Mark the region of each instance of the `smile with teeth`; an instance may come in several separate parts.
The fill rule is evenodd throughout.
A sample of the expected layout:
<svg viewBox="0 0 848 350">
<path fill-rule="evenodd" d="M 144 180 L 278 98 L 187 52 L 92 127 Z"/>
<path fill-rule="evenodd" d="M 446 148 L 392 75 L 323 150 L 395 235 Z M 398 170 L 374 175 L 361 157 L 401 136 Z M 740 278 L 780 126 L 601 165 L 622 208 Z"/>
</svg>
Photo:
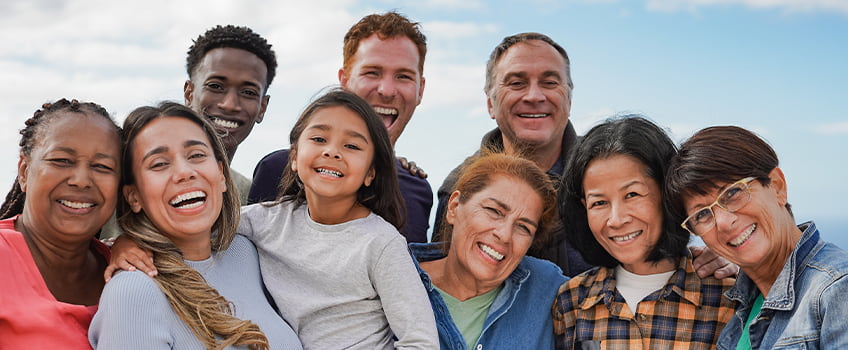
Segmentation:
<svg viewBox="0 0 848 350">
<path fill-rule="evenodd" d="M 644 232 L 641 230 L 634 232 L 626 235 L 610 237 L 613 241 L 620 242 L 628 241 L 633 239 L 641 235 Z"/>
<path fill-rule="evenodd" d="M 174 207 L 180 209 L 190 209 L 195 208 L 205 203 L 206 195 L 203 191 L 193 191 L 187 193 L 181 194 L 174 198 L 169 201 L 169 204 Z"/>
<path fill-rule="evenodd" d="M 397 109 L 391 108 L 381 107 L 377 106 L 373 106 L 374 111 L 379 114 L 396 116 L 398 113 Z"/>
<path fill-rule="evenodd" d="M 536 114 L 519 114 L 519 117 L 524 118 L 543 118 L 549 115 L 545 113 L 538 113 Z"/>
<path fill-rule="evenodd" d="M 741 245 L 747 241 L 751 236 L 756 229 L 757 225 L 756 224 L 752 224 L 749 228 L 736 238 L 728 243 L 729 245 L 733 247 L 737 247 Z"/>
<path fill-rule="evenodd" d="M 231 129 L 237 128 L 239 125 L 239 123 L 234 121 L 227 120 L 212 116 L 208 116 L 211 121 L 212 121 L 214 125 L 224 128 Z"/>
<path fill-rule="evenodd" d="M 503 260 L 505 256 L 504 255 L 499 253 L 495 250 L 489 246 L 481 243 L 478 243 L 478 247 L 485 253 L 494 260 L 499 261 Z"/>
<path fill-rule="evenodd" d="M 327 169 L 323 168 L 317 168 L 316 171 L 317 172 L 321 174 L 340 178 L 344 176 L 341 172 Z"/>
<path fill-rule="evenodd" d="M 75 202 L 67 200 L 58 200 L 59 203 L 67 207 L 74 209 L 83 209 L 92 207 L 96 204 L 92 203 Z"/>
</svg>

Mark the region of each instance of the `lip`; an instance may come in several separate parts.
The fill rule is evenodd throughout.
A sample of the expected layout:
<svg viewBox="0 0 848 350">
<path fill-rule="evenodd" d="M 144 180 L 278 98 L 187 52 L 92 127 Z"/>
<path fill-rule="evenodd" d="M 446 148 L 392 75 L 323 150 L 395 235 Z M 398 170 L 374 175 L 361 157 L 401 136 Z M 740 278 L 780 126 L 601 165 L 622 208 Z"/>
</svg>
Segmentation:
<svg viewBox="0 0 848 350">
<path fill-rule="evenodd" d="M 62 211 L 75 215 L 82 215 L 87 214 L 93 211 L 100 206 L 100 203 L 92 198 L 71 196 L 72 197 L 62 197 L 55 200 L 54 201 Z M 66 204 L 76 205 L 77 204 L 91 204 L 90 206 L 80 207 L 73 207 Z"/>
<path fill-rule="evenodd" d="M 207 207 L 209 196 L 209 191 L 198 188 L 188 188 L 190 189 L 185 189 L 179 192 L 173 196 L 165 203 L 167 207 L 179 214 L 186 215 L 192 215 L 203 211 Z M 205 195 L 205 199 L 199 205 L 195 207 L 185 208 L 178 208 L 171 204 L 174 201 L 179 197 L 183 195 L 190 194 L 194 192 L 201 192 Z"/>
<path fill-rule="evenodd" d="M 475 245 L 479 254 L 481 255 L 484 260 L 491 263 L 496 265 L 502 262 L 506 259 L 506 254 L 502 249 L 487 243 L 481 242 L 477 242 Z M 502 255 L 503 257 L 502 259 L 498 260 L 492 256 L 484 250 L 483 246 L 487 247 L 492 250 L 496 253 Z"/>
<path fill-rule="evenodd" d="M 640 237 L 644 234 L 644 230 L 637 230 L 626 233 L 614 235 L 608 237 L 609 240 L 616 244 L 625 245 L 630 244 L 636 241 Z"/>
<path fill-rule="evenodd" d="M 545 112 L 518 112 L 520 113 L 515 113 L 515 116 L 522 119 L 544 119 L 549 118 L 551 117 L 551 113 Z"/>
<path fill-rule="evenodd" d="M 754 224 L 747 225 L 744 230 L 742 230 L 730 239 L 726 241 L 726 245 L 732 248 L 739 248 L 743 246 L 750 241 L 754 234 L 758 232 L 759 225 L 752 223 Z M 735 244 L 732 242 L 736 242 Z"/>
<path fill-rule="evenodd" d="M 398 118 L 399 114 L 399 109 L 394 107 L 380 106 L 376 105 L 372 105 L 372 109 L 374 109 L 375 113 L 380 117 L 383 123 L 386 128 L 390 128 Z M 384 110 L 393 110 L 395 113 L 380 113 L 386 111 Z"/>
<path fill-rule="evenodd" d="M 222 117 L 222 116 L 210 114 L 207 113 L 203 115 L 217 128 L 227 130 L 233 130 L 238 128 L 244 125 L 245 123 L 244 121 L 236 119 Z M 227 124 L 235 124 L 234 126 Z"/>
</svg>

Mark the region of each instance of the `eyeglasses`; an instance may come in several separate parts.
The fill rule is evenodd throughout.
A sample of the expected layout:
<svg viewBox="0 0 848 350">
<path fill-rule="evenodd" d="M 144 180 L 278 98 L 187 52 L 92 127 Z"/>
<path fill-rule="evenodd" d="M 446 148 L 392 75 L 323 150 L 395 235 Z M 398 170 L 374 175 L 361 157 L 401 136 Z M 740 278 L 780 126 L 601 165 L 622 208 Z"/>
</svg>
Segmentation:
<svg viewBox="0 0 848 350">
<path fill-rule="evenodd" d="M 711 230 L 715 225 L 715 216 L 713 208 L 715 205 L 732 213 L 744 207 L 751 200 L 751 195 L 748 183 L 756 179 L 755 177 L 747 177 L 732 184 L 719 194 L 713 203 L 696 211 L 684 220 L 681 226 L 694 235 L 699 236 Z"/>
</svg>

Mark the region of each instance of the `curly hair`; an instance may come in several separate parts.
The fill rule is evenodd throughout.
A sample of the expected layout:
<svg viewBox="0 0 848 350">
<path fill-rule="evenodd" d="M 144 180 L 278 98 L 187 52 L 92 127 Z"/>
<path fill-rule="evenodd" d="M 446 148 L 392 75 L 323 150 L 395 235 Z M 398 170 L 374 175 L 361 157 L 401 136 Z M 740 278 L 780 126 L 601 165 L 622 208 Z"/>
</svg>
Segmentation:
<svg viewBox="0 0 848 350">
<path fill-rule="evenodd" d="M 44 103 L 41 108 L 35 111 L 32 117 L 26 120 L 24 128 L 20 130 L 21 138 L 19 143 L 20 149 L 20 155 L 28 158 L 38 143 L 39 137 L 48 127 L 53 120 L 60 116 L 77 117 L 84 115 L 97 115 L 105 118 L 113 125 L 117 134 L 121 138 L 121 130 L 106 110 L 98 104 L 90 102 L 80 102 L 76 99 L 70 100 L 63 98 L 52 103 Z M 0 209 L 0 219 L 6 219 L 22 213 L 26 196 L 16 178 Z M 74 113 L 57 113 L 62 111 L 72 112 Z"/>
<path fill-rule="evenodd" d="M 186 69 L 190 79 L 194 75 L 196 68 L 208 52 L 217 48 L 235 48 L 244 50 L 250 52 L 258 57 L 265 63 L 267 70 L 266 83 L 264 89 L 265 92 L 271 84 L 275 75 L 277 66 L 276 55 L 272 49 L 272 45 L 268 44 L 267 40 L 256 33 L 248 27 L 229 25 L 224 26 L 218 25 L 199 36 L 193 42 L 187 53 Z"/>
<path fill-rule="evenodd" d="M 400 36 L 404 36 L 410 39 L 414 43 L 418 50 L 419 56 L 419 74 L 423 75 L 423 68 L 427 50 L 426 37 L 420 30 L 420 24 L 417 22 L 411 22 L 409 19 L 395 11 L 391 11 L 383 14 L 372 14 L 364 17 L 358 22 L 351 27 L 344 37 L 343 52 L 343 66 L 346 72 L 350 70 L 350 65 L 360 45 L 361 41 L 375 34 L 383 40 Z"/>
<path fill-rule="evenodd" d="M 119 225 L 126 235 L 144 249 L 153 253 L 154 264 L 159 272 L 154 280 L 166 296 L 174 310 L 208 349 L 218 349 L 237 344 L 246 345 L 252 349 L 268 349 L 267 339 L 257 325 L 248 320 L 235 318 L 231 303 L 218 293 L 213 287 L 209 286 L 201 274 L 184 263 L 182 251 L 150 219 L 143 211 L 134 213 L 126 199 L 119 203 L 117 213 Z M 149 106 L 139 107 L 130 113 L 124 123 L 125 131 L 122 186 L 134 184 L 132 148 L 134 139 L 149 123 L 159 118 L 168 117 L 186 118 L 202 128 L 211 144 L 215 158 L 221 163 L 227 189 L 235 189 L 225 157 L 224 146 L 209 121 L 198 116 L 189 108 L 177 103 L 163 102 L 157 107 Z M 212 227 L 213 234 L 211 238 L 213 251 L 225 251 L 236 234 L 239 218 L 239 200 L 234 191 L 228 190 L 224 192 L 221 212 Z M 223 336 L 223 340 L 219 342 L 215 335 Z"/>
</svg>

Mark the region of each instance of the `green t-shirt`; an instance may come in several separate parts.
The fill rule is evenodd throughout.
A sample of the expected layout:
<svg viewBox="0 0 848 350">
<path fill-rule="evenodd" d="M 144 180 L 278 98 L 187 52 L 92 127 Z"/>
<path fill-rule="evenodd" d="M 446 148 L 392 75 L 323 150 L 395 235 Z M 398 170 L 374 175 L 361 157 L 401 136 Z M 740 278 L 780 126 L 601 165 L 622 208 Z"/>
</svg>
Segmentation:
<svg viewBox="0 0 848 350">
<path fill-rule="evenodd" d="M 498 294 L 502 289 L 502 285 L 492 290 L 483 294 L 469 299 L 465 301 L 460 301 L 437 287 L 436 288 L 441 295 L 455 324 L 465 340 L 468 349 L 472 349 L 481 335 L 483 326 L 490 307 Z"/>
<path fill-rule="evenodd" d="M 764 300 L 763 294 L 758 293 L 757 297 L 751 309 L 743 329 L 741 336 L 737 345 L 737 350 L 752 350 L 752 345 L 750 341 L 750 332 L 749 328 L 755 317 L 760 313 Z"/>
</svg>

